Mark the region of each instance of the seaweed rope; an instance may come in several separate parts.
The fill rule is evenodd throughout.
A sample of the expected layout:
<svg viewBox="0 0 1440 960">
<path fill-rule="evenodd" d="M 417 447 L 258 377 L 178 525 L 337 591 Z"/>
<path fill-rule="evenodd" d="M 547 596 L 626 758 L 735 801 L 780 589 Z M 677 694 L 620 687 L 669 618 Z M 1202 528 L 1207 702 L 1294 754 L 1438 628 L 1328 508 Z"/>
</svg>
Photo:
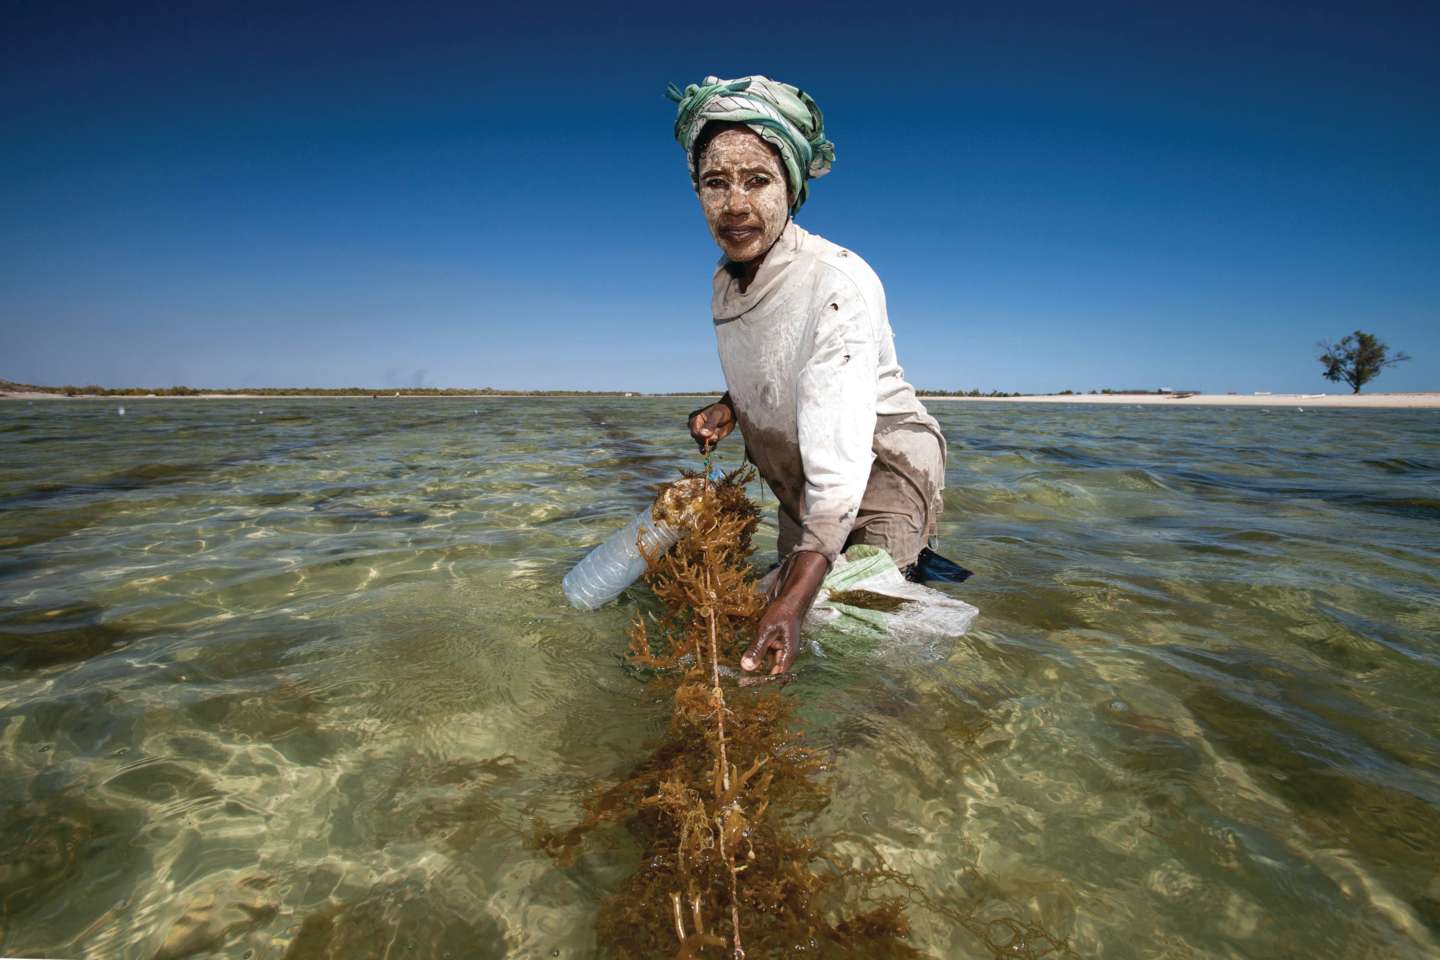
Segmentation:
<svg viewBox="0 0 1440 960">
<path fill-rule="evenodd" d="M 738 799 L 730 795 L 731 773 L 728 759 L 725 720 L 728 709 L 725 699 L 719 669 L 717 627 L 715 605 L 718 599 L 711 580 L 711 571 L 704 571 L 704 615 L 707 621 L 712 686 L 711 701 L 716 721 L 717 758 L 719 773 L 716 795 L 715 825 L 720 855 L 728 870 L 733 952 L 734 960 L 745 960 L 740 929 L 738 886 L 738 873 L 745 868 L 736 866 L 733 851 L 727 851 L 725 841 L 727 815 L 733 811 L 741 816 Z M 702 498 L 711 496 L 711 479 L 713 446 L 707 445 L 704 451 Z M 699 912 L 697 895 L 694 907 L 695 920 L 699 931 Z M 678 894 L 674 899 L 678 921 Z"/>
</svg>

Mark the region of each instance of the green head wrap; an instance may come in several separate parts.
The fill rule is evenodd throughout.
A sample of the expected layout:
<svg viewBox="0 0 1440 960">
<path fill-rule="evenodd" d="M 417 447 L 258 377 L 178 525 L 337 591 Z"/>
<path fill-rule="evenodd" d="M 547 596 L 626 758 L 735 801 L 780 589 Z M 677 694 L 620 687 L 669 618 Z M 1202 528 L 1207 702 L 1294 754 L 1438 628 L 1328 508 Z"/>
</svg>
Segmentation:
<svg viewBox="0 0 1440 960">
<path fill-rule="evenodd" d="M 678 103 L 675 136 L 686 152 L 693 180 L 696 175 L 694 146 L 704 126 L 710 121 L 743 123 L 779 150 L 793 197 L 791 215 L 799 210 L 807 197 L 807 180 L 829 173 L 835 157 L 833 144 L 825 137 L 821 112 L 812 97 L 795 87 L 757 75 L 731 80 L 723 80 L 713 76 L 706 77 L 702 84 L 691 84 L 682 91 L 673 83 L 667 88 L 667 96 Z"/>
</svg>

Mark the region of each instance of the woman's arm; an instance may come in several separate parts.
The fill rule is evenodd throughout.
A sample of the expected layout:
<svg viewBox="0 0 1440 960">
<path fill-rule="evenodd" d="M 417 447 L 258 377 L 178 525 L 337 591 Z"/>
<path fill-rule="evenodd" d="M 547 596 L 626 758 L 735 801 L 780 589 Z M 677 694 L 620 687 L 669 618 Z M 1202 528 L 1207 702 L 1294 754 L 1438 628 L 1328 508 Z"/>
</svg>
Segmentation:
<svg viewBox="0 0 1440 960">
<path fill-rule="evenodd" d="M 841 551 L 853 525 L 867 484 L 874 455 L 872 449 L 876 418 L 879 347 L 868 305 L 853 284 L 843 277 L 841 285 L 823 300 L 817 320 L 813 352 L 800 373 L 796 394 L 799 449 L 806 480 L 800 522 L 803 531 L 795 549 L 818 552 L 830 563 Z"/>
<path fill-rule="evenodd" d="M 741 658 L 741 667 L 748 672 L 761 668 L 767 656 L 771 657 L 770 675 L 786 673 L 799 652 L 801 625 L 818 592 L 830 565 L 822 555 L 809 551 L 794 551 L 786 560 L 777 577 L 772 600 L 757 624 L 756 640 Z"/>
<path fill-rule="evenodd" d="M 878 343 L 864 298 L 851 285 L 824 299 L 816 326 L 814 350 L 800 373 L 796 397 L 800 453 L 806 479 L 800 522 L 802 532 L 796 547 L 784 561 L 772 599 L 758 623 L 756 641 L 741 659 L 742 669 L 755 671 L 771 657 L 771 675 L 787 672 L 799 650 L 801 625 L 830 567 L 847 540 L 868 483 L 876 418 Z"/>
</svg>

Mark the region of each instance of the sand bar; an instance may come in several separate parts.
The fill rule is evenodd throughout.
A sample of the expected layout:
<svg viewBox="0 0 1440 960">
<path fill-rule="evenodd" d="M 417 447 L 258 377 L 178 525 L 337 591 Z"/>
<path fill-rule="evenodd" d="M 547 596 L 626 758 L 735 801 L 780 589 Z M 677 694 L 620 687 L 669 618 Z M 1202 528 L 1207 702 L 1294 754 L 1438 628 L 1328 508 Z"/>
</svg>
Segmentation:
<svg viewBox="0 0 1440 960">
<path fill-rule="evenodd" d="M 1276 393 L 1244 394 L 1199 394 L 1187 395 L 1165 394 L 1107 394 L 1037 395 L 1010 397 L 971 397 L 925 396 L 923 402 L 1057 403 L 1115 405 L 1147 405 L 1173 407 L 1212 406 L 1276 406 L 1314 408 L 1423 409 L 1440 408 L 1440 392 L 1415 392 L 1411 393 L 1314 394 Z"/>
</svg>

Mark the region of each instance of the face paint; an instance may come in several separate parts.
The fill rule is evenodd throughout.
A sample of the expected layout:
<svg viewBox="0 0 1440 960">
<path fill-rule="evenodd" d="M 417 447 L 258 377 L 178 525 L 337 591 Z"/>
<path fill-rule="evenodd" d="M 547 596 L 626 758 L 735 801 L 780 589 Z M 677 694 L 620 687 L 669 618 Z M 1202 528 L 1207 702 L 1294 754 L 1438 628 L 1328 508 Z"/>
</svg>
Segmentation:
<svg viewBox="0 0 1440 960">
<path fill-rule="evenodd" d="M 771 149 L 759 136 L 749 129 L 730 129 L 717 134 L 706 148 L 700 162 L 698 193 L 707 223 L 714 238 L 729 260 L 740 263 L 756 260 L 768 251 L 785 227 L 789 213 L 789 194 L 786 178 L 779 160 Z"/>
</svg>

